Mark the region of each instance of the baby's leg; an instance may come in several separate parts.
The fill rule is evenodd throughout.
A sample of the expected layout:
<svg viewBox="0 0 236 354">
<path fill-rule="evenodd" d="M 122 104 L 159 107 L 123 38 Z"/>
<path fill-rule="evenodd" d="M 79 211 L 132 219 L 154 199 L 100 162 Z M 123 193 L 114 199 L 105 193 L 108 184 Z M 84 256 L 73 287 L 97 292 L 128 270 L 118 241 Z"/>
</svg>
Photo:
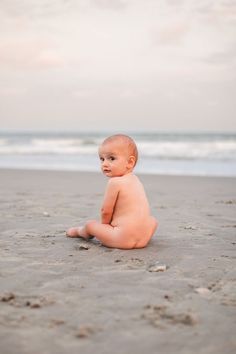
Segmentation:
<svg viewBox="0 0 236 354">
<path fill-rule="evenodd" d="M 94 236 L 99 240 L 101 241 L 104 246 L 115 248 L 125 249 L 129 249 L 133 248 L 133 241 L 132 243 L 128 240 L 124 240 L 119 229 L 108 224 L 103 224 L 99 222 L 95 221 L 89 221 L 86 225 L 85 227 L 88 234 Z"/>
</svg>

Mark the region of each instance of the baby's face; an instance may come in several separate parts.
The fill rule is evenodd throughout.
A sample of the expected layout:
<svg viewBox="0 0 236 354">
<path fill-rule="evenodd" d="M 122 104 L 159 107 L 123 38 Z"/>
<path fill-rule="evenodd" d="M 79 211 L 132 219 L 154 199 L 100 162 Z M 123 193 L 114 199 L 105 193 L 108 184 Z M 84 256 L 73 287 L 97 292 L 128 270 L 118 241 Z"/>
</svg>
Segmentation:
<svg viewBox="0 0 236 354">
<path fill-rule="evenodd" d="M 120 142 L 114 142 L 116 141 L 107 143 L 101 145 L 99 149 L 99 156 L 101 163 L 101 169 L 104 174 L 108 177 L 115 177 L 122 176 L 132 171 L 133 165 L 130 160 L 130 156 L 127 147 L 120 144 Z"/>
</svg>

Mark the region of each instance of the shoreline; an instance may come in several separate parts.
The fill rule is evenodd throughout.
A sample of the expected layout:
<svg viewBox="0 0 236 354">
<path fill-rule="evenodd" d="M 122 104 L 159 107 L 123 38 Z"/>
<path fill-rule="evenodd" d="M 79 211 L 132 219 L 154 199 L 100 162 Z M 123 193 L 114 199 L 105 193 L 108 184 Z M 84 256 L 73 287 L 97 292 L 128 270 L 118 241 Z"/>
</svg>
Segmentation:
<svg viewBox="0 0 236 354">
<path fill-rule="evenodd" d="M 103 174 L 99 171 L 90 171 L 84 170 L 56 169 L 28 168 L 6 167 L 0 167 L 0 174 L 2 172 L 1 171 L 12 172 L 17 172 L 17 171 L 21 172 L 26 171 L 24 172 L 49 173 L 65 173 L 88 174 L 101 175 Z M 236 176 L 220 175 L 198 175 L 192 174 L 194 175 L 188 174 L 164 174 L 166 173 L 161 174 L 152 172 L 145 172 L 147 173 L 140 172 L 136 172 L 134 169 L 134 173 L 138 176 L 142 176 L 159 177 L 163 178 L 161 177 L 180 178 L 193 178 L 220 179 L 236 179 Z"/>
<path fill-rule="evenodd" d="M 49 353 L 54 354 L 72 353 L 125 354 L 161 353 L 166 354 L 180 353 L 185 354 L 230 354 L 235 352 L 235 331 L 236 301 L 235 293 L 236 269 L 235 247 L 236 179 L 227 177 L 166 176 L 138 174 L 144 185 L 153 215 L 158 219 L 160 226 L 154 237 L 146 248 L 130 250 L 108 249 L 95 240 L 88 241 L 65 238 L 65 229 L 98 216 L 107 178 L 97 172 L 22 170 L 0 169 L 0 205 L 1 223 L 0 254 L 0 339 L 2 351 L 9 354 Z M 149 271 L 152 265 L 166 266 L 162 272 Z"/>
</svg>

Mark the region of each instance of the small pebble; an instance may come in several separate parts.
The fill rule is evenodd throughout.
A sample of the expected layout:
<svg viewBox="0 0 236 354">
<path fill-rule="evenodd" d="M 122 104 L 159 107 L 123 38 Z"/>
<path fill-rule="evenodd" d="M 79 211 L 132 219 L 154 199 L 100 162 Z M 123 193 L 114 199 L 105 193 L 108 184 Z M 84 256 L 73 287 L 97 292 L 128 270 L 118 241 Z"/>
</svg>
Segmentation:
<svg viewBox="0 0 236 354">
<path fill-rule="evenodd" d="M 0 300 L 3 302 L 8 302 L 12 300 L 13 299 L 15 299 L 15 295 L 12 293 L 8 293 L 4 294 L 4 295 L 0 297 Z"/>
<path fill-rule="evenodd" d="M 40 308 L 41 306 L 41 304 L 37 302 L 33 302 L 35 303 L 30 303 L 30 308 Z"/>
<path fill-rule="evenodd" d="M 189 225 L 187 226 L 185 226 L 184 229 L 189 230 L 197 230 L 197 227 Z"/>
<path fill-rule="evenodd" d="M 197 324 L 198 322 L 198 317 L 196 315 L 190 314 L 186 314 L 181 316 L 180 317 L 180 323 L 182 323 L 186 325 L 193 326 Z"/>
<path fill-rule="evenodd" d="M 199 295 L 203 296 L 207 296 L 211 295 L 211 291 L 207 288 L 199 287 L 200 288 L 196 288 L 195 290 Z"/>
<path fill-rule="evenodd" d="M 50 321 L 50 325 L 51 327 L 54 326 L 59 326 L 65 324 L 65 321 L 63 320 L 57 319 L 53 319 Z"/>
<path fill-rule="evenodd" d="M 224 202 L 226 203 L 224 204 L 236 204 L 236 200 L 228 200 Z"/>
<path fill-rule="evenodd" d="M 92 328 L 88 326 L 81 326 L 76 334 L 76 337 L 81 338 L 87 338 L 89 336 L 94 333 L 94 332 L 93 328 Z"/>
<path fill-rule="evenodd" d="M 43 216 L 48 217 L 51 215 L 47 212 L 45 210 L 43 213 Z"/>
<path fill-rule="evenodd" d="M 79 250 L 88 250 L 90 247 L 87 245 L 80 245 L 79 248 Z"/>
</svg>

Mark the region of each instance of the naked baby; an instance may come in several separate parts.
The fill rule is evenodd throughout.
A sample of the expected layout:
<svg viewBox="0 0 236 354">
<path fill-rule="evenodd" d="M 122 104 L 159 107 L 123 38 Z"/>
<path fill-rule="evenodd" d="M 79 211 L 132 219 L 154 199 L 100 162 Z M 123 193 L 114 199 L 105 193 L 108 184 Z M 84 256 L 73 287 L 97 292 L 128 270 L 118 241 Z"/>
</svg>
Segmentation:
<svg viewBox="0 0 236 354">
<path fill-rule="evenodd" d="M 136 164 L 138 157 L 138 153 L 136 145 L 132 138 L 128 136 L 119 134 L 111 136 L 104 140 L 99 149 L 99 156 L 101 163 L 101 169 L 104 175 L 109 177 L 101 210 L 101 221 L 91 220 L 87 222 L 84 226 L 70 228 L 67 232 L 67 237 L 81 237 L 85 239 L 96 237 L 105 246 L 115 248 L 125 249 L 142 248 L 146 246 L 152 237 L 158 225 L 157 220 L 151 215 L 148 201 L 142 184 L 136 175 L 133 174 L 133 170 Z"/>
</svg>

